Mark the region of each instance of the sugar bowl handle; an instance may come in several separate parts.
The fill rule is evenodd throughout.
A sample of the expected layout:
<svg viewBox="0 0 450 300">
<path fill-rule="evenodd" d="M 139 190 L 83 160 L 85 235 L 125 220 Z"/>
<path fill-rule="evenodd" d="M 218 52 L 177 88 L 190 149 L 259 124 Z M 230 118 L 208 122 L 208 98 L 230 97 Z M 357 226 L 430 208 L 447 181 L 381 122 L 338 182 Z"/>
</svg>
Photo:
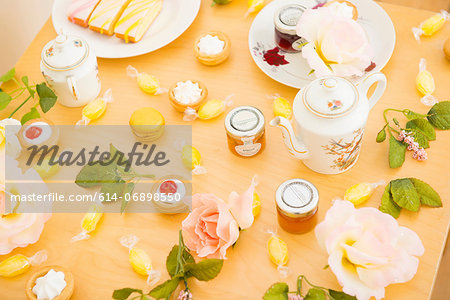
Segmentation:
<svg viewBox="0 0 450 300">
<path fill-rule="evenodd" d="M 78 98 L 77 93 L 76 81 L 73 76 L 69 76 L 71 77 L 67 77 L 67 82 L 69 90 L 73 97 L 77 102 Z"/>
<path fill-rule="evenodd" d="M 386 88 L 386 85 L 387 81 L 385 76 L 383 73 L 377 72 L 378 73 L 373 73 L 364 78 L 359 84 L 360 94 L 364 96 L 362 97 L 367 97 L 367 94 L 369 89 L 374 83 L 378 83 L 376 88 L 371 97 L 368 99 L 369 103 L 369 109 L 373 109 L 371 108 L 376 104 L 383 94 Z"/>
</svg>

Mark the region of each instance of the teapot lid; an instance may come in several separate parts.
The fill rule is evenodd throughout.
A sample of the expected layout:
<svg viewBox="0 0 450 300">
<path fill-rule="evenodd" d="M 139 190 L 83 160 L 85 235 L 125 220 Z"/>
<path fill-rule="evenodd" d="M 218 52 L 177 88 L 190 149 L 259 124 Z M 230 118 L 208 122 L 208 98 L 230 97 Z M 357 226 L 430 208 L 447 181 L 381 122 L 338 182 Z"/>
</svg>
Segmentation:
<svg viewBox="0 0 450 300">
<path fill-rule="evenodd" d="M 72 68 L 84 61 L 84 59 L 88 56 L 89 48 L 86 42 L 82 39 L 78 37 L 63 34 L 59 34 L 56 38 L 45 45 L 41 54 L 42 60 L 47 67 L 51 69 L 64 70 Z"/>
<path fill-rule="evenodd" d="M 351 112 L 356 106 L 358 102 L 359 95 L 355 85 L 348 80 L 347 79 L 335 76 L 325 76 L 327 77 L 322 77 L 315 80 L 308 86 L 303 94 L 303 102 L 307 109 L 317 116 L 328 118 L 337 118 L 345 115 Z"/>
</svg>

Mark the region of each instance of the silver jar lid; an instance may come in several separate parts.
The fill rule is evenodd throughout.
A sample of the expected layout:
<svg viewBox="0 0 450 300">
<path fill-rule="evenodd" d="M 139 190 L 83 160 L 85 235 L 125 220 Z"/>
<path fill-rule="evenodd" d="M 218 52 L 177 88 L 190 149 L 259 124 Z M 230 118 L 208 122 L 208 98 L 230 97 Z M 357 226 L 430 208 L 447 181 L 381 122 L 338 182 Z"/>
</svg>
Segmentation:
<svg viewBox="0 0 450 300">
<path fill-rule="evenodd" d="M 231 110 L 227 115 L 225 119 L 225 127 L 228 134 L 235 138 L 238 138 L 256 136 L 261 133 L 264 129 L 265 125 L 265 120 L 264 116 L 260 110 L 254 107 L 250 106 L 240 106 Z"/>
<path fill-rule="evenodd" d="M 288 4 L 278 9 L 274 16 L 274 23 L 277 30 L 283 33 L 294 35 L 296 35 L 296 27 L 299 20 L 301 16 L 306 9 L 304 6 L 296 4 Z"/>
<path fill-rule="evenodd" d="M 276 192 L 276 204 L 278 209 L 286 216 L 294 218 L 305 217 L 315 213 L 317 209 L 319 200 L 319 196 L 317 188 L 310 182 L 302 179 L 292 179 L 286 181 L 279 186 Z"/>
</svg>

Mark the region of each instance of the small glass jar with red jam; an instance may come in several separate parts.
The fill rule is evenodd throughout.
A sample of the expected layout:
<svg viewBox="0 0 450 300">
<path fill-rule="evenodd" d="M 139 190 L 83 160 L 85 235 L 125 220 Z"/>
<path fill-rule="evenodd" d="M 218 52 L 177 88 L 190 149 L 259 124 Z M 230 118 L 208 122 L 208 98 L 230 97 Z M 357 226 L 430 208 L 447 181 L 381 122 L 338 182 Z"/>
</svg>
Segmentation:
<svg viewBox="0 0 450 300">
<path fill-rule="evenodd" d="M 252 157 L 262 152 L 265 147 L 265 120 L 264 116 L 260 110 L 251 106 L 239 106 L 230 111 L 225 118 L 225 126 L 229 149 L 236 155 L 244 157 Z"/>
<path fill-rule="evenodd" d="M 290 233 L 300 234 L 308 232 L 314 228 L 317 222 L 317 215 L 319 198 L 318 191 L 312 183 L 302 179 L 291 179 L 281 184 L 276 191 L 276 203 L 278 219 L 278 222 L 281 228 Z"/>
<path fill-rule="evenodd" d="M 306 7 L 296 4 L 289 4 L 282 7 L 276 12 L 274 16 L 275 34 L 275 41 L 279 49 L 286 52 L 292 52 L 290 53 L 300 52 L 302 47 L 308 42 L 303 38 L 298 36 L 296 32 L 297 24 Z"/>
</svg>

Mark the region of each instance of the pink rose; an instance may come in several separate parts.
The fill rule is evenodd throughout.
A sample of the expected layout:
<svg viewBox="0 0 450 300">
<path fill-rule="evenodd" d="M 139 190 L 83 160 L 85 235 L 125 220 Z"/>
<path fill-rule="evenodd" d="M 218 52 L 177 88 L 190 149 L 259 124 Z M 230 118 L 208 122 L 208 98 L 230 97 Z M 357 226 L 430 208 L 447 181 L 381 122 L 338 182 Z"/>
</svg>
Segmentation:
<svg viewBox="0 0 450 300">
<path fill-rule="evenodd" d="M 216 258 L 226 259 L 226 250 L 235 243 L 239 236 L 239 228 L 238 224 L 231 214 L 229 205 L 213 194 L 200 193 L 193 195 L 192 202 L 192 211 L 182 223 L 182 228 L 186 246 L 190 249 L 196 252 L 199 257 Z"/>
<path fill-rule="evenodd" d="M 352 19 L 352 12 L 348 15 L 330 7 L 322 7 L 315 9 L 307 9 L 302 15 L 297 26 L 297 34 L 309 41 L 302 49 L 302 55 L 307 61 L 309 65 L 314 71 L 315 76 L 319 77 L 327 75 L 334 75 L 346 77 L 351 76 L 362 76 L 367 68 L 371 65 L 374 55 L 364 30 L 359 23 Z"/>
</svg>

